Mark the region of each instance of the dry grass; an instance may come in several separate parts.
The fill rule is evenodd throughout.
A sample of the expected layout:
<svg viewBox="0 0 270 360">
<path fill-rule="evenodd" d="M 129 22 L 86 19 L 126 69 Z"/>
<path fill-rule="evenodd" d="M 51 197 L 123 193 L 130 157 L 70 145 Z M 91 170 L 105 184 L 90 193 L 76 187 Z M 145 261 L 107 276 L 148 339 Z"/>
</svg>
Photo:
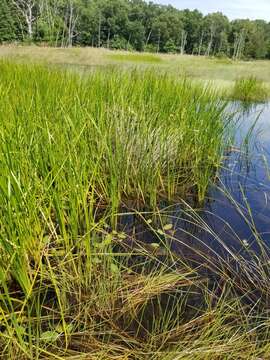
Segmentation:
<svg viewBox="0 0 270 360">
<path fill-rule="evenodd" d="M 39 62 L 68 67 L 82 71 L 88 71 L 93 68 L 97 67 L 112 66 L 124 68 L 128 68 L 136 66 L 142 69 L 152 67 L 175 74 L 184 74 L 194 79 L 210 81 L 223 88 L 232 86 L 235 80 L 244 77 L 253 76 L 269 85 L 270 83 L 270 61 L 266 60 L 262 61 L 233 61 L 226 59 L 214 59 L 188 55 L 182 56 L 178 55 L 158 54 L 160 55 L 128 53 L 123 51 L 112 51 L 104 49 L 90 48 L 78 48 L 66 49 L 30 46 L 0 46 L 0 57 L 6 57 L 11 58 L 17 61 L 28 62 Z"/>
</svg>

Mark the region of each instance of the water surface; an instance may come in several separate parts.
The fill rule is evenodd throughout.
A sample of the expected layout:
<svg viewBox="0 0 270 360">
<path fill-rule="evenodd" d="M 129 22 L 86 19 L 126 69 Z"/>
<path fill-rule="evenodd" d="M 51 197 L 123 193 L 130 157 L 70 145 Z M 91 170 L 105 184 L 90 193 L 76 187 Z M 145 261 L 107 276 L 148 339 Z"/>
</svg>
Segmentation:
<svg viewBox="0 0 270 360">
<path fill-rule="evenodd" d="M 224 165 L 220 172 L 219 177 L 211 187 L 203 207 L 195 211 L 187 206 L 181 204 L 165 207 L 159 216 L 163 224 L 172 224 L 172 228 L 163 237 L 162 234 L 156 235 L 155 231 L 151 229 L 151 225 L 139 221 L 134 223 L 134 217 L 125 217 L 126 230 L 132 227 L 136 238 L 148 243 L 155 243 L 159 240 L 166 241 L 174 252 L 187 258 L 196 259 L 206 256 L 213 258 L 231 258 L 234 254 L 245 256 L 252 254 L 260 255 L 265 251 L 263 246 L 270 246 L 270 104 L 254 105 L 244 109 L 240 104 L 232 106 L 232 111 L 236 111 L 237 123 L 237 130 L 234 147 L 227 152 Z"/>
<path fill-rule="evenodd" d="M 204 211 L 204 219 L 224 243 L 236 250 L 241 250 L 242 245 L 253 248 L 258 250 L 258 238 L 262 239 L 265 244 L 270 244 L 270 170 L 269 166 L 270 162 L 270 105 L 256 105 L 246 109 L 240 116 L 236 139 L 235 148 L 229 155 L 224 164 L 224 168 L 221 172 L 219 181 L 209 191 L 209 200 L 206 204 Z"/>
</svg>

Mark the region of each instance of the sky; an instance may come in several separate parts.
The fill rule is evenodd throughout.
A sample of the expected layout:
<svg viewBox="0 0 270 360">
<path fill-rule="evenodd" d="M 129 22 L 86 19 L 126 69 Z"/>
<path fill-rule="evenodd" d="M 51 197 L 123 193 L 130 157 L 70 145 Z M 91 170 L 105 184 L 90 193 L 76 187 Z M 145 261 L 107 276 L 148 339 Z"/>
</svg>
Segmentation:
<svg viewBox="0 0 270 360">
<path fill-rule="evenodd" d="M 186 8 L 193 9 L 197 8 L 198 9 L 205 14 L 212 12 L 220 11 L 226 15 L 231 19 L 239 18 L 262 19 L 266 20 L 270 22 L 270 0 L 156 0 L 152 1 L 162 4 L 170 4 L 176 7 L 181 9 Z"/>
</svg>

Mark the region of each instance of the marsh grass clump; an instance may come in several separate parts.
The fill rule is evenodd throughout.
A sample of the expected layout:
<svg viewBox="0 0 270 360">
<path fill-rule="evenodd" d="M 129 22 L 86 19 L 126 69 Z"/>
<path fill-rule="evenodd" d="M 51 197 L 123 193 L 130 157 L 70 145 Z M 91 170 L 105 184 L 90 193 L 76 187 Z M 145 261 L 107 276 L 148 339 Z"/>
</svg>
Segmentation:
<svg viewBox="0 0 270 360">
<path fill-rule="evenodd" d="M 258 102 L 264 102 L 268 99 L 269 95 L 269 92 L 266 86 L 262 81 L 257 78 L 253 76 L 249 76 L 251 77 L 243 77 L 236 80 L 234 87 L 232 91 L 231 98 L 234 100 L 239 100 L 245 102 L 251 103 Z"/>
<path fill-rule="evenodd" d="M 54 358 L 58 359 L 87 357 L 94 359 L 164 359 L 170 348 L 178 354 L 185 354 L 190 334 L 186 335 L 178 347 L 179 337 L 189 329 L 198 328 L 197 336 L 202 348 L 209 326 L 208 320 L 220 316 L 208 307 L 202 318 L 184 325 L 181 315 L 185 312 L 186 297 L 195 292 L 205 293 L 208 300 L 207 290 L 195 271 L 176 261 L 165 242 L 165 252 L 160 256 L 141 247 L 126 249 L 123 244 L 131 235 L 119 233 L 117 228 L 118 210 L 124 206 L 129 207 L 130 202 L 139 209 L 141 204 L 150 208 L 156 208 L 161 200 L 171 201 L 191 193 L 203 202 L 208 185 L 222 161 L 223 149 L 228 138 L 227 127 L 231 118 L 226 114 L 226 104 L 209 88 L 152 72 L 92 72 L 85 80 L 75 74 L 33 66 L 1 62 L 0 67 L 0 324 L 0 350 L 4 358 L 17 359 Z M 231 331 L 225 333 L 232 338 L 234 331 L 232 326 Z"/>
<path fill-rule="evenodd" d="M 230 118 L 225 112 L 226 106 L 211 89 L 199 84 L 192 84 L 187 80 L 177 80 L 167 75 L 159 75 L 152 71 L 141 73 L 135 71 L 128 73 L 116 71 L 104 72 L 98 71 L 91 74 L 84 80 L 74 74 L 57 71 L 49 71 L 42 67 L 32 67 L 2 63 L 0 76 L 1 92 L 1 123 L 3 140 L 2 144 L 3 154 L 7 154 L 7 147 L 16 154 L 8 164 L 5 158 L 3 171 L 20 178 L 24 188 L 32 187 L 33 182 L 43 182 L 44 187 L 51 195 L 52 189 L 63 199 L 69 199 L 71 194 L 66 193 L 67 189 L 77 188 L 90 194 L 93 204 L 102 203 L 115 209 L 127 199 L 135 199 L 154 207 L 161 198 L 184 197 L 187 192 L 192 190 L 199 200 L 203 200 L 210 180 L 221 163 L 223 149 L 228 138 L 227 126 Z"/>
</svg>

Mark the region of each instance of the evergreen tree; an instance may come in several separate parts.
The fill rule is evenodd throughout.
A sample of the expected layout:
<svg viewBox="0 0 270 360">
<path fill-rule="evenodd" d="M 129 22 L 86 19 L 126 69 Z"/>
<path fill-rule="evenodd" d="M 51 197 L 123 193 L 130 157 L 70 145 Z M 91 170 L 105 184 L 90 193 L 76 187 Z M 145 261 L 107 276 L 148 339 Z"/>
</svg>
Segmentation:
<svg viewBox="0 0 270 360">
<path fill-rule="evenodd" d="M 16 40 L 16 27 L 15 23 L 14 14 L 12 10 L 12 6 L 8 2 L 8 0 L 1 0 L 0 3 L 0 43 L 6 42 L 10 42 Z"/>
</svg>

